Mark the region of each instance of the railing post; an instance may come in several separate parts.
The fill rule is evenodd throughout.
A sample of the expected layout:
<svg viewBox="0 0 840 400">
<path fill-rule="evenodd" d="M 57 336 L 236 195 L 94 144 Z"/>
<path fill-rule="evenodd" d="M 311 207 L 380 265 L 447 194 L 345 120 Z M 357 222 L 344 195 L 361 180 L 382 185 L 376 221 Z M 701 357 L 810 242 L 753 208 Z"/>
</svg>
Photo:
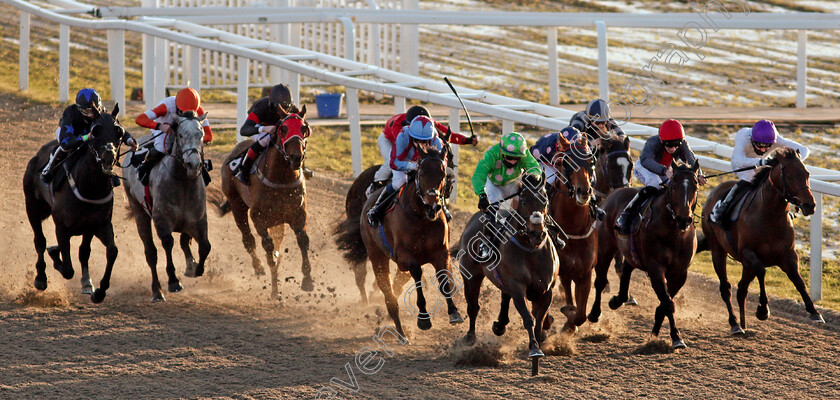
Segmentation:
<svg viewBox="0 0 840 400">
<path fill-rule="evenodd" d="M 410 75 L 419 76 L 419 25 L 415 24 L 401 24 L 401 32 L 402 46 L 400 50 L 403 62 L 403 66 L 404 70 L 402 72 Z M 419 0 L 403 0 L 403 8 L 406 10 L 415 10 L 419 9 Z"/>
<path fill-rule="evenodd" d="M 155 49 L 154 75 L 153 100 L 153 106 L 164 99 L 166 95 L 165 87 L 168 80 L 166 75 L 167 51 L 167 44 L 165 39 L 154 37 Z"/>
<path fill-rule="evenodd" d="M 19 49 L 19 88 L 21 91 L 29 89 L 29 60 L 30 38 L 30 14 L 25 12 L 20 12 L 20 26 Z"/>
<path fill-rule="evenodd" d="M 559 105 L 559 93 L 558 70 L 558 59 L 557 48 L 558 44 L 557 31 L 557 27 L 553 26 L 547 27 L 547 39 L 548 65 L 549 69 L 548 73 L 549 95 L 550 93 L 549 104 L 555 106 Z"/>
<path fill-rule="evenodd" d="M 353 176 L 357 177 L 363 172 L 363 163 L 361 141 L 361 131 L 359 109 L 358 89 L 352 88 L 346 88 L 346 103 L 347 113 L 351 137 L 351 152 Z"/>
<path fill-rule="evenodd" d="M 806 108 L 806 95 L 807 85 L 806 81 L 807 69 L 807 56 L 806 52 L 807 40 L 807 30 L 799 30 L 798 33 L 797 56 L 797 89 L 796 108 Z"/>
<path fill-rule="evenodd" d="M 155 38 L 146 34 L 142 34 L 142 74 L 143 84 L 142 89 L 144 102 L 147 109 L 153 108 L 156 104 L 155 93 Z M 157 0 L 141 0 L 142 7 L 157 7 Z"/>
<path fill-rule="evenodd" d="M 405 113 L 407 109 L 406 106 L 406 99 L 403 97 L 394 97 L 394 110 L 395 114 L 398 114 Z"/>
<path fill-rule="evenodd" d="M 505 134 L 514 131 L 514 122 L 510 120 L 502 120 L 502 130 L 501 134 Z"/>
<path fill-rule="evenodd" d="M 108 30 L 107 33 L 110 83 L 111 87 L 111 97 L 114 102 L 120 104 L 120 116 L 124 116 L 126 108 L 125 99 L 125 30 Z"/>
<path fill-rule="evenodd" d="M 247 117 L 248 101 L 249 73 L 249 59 L 242 57 L 238 57 L 237 60 L 238 64 L 237 87 L 237 116 L 236 135 L 237 143 L 243 139 L 240 134 L 239 129 L 244 123 Z"/>
<path fill-rule="evenodd" d="M 62 24 L 60 27 L 59 61 L 59 86 L 58 101 L 63 103 L 69 101 L 69 43 L 70 39 L 69 26 Z"/>
<path fill-rule="evenodd" d="M 815 206 L 814 214 L 810 218 L 810 294 L 813 301 L 819 301 L 822 297 L 822 239 L 823 193 L 814 192 Z"/>
<path fill-rule="evenodd" d="M 452 191 L 448 200 L 453 204 L 457 203 L 458 185 L 458 170 L 457 166 L 459 163 L 459 150 L 460 146 L 451 146 L 453 159 L 456 166 L 454 169 L 454 173 L 452 185 Z M 452 133 L 460 133 L 460 109 L 456 108 L 450 108 L 448 125 Z"/>
<path fill-rule="evenodd" d="M 190 62 L 189 73 L 189 86 L 195 90 L 200 92 L 201 82 L 201 68 L 202 64 L 201 55 L 201 48 L 193 46 L 189 47 L 189 58 Z"/>
<path fill-rule="evenodd" d="M 600 98 L 608 102 L 609 98 L 608 64 L 607 53 L 607 49 L 608 45 L 606 33 L 606 26 L 604 21 L 595 21 L 597 31 L 598 53 L 598 65 L 599 71 L 598 75 L 599 79 L 599 88 Z"/>
</svg>

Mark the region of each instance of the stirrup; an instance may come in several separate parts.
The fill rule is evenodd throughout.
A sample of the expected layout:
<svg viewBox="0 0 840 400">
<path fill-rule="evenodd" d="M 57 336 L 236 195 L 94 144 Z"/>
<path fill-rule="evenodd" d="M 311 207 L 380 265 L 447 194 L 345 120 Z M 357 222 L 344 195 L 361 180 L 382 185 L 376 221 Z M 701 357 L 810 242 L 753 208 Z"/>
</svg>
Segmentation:
<svg viewBox="0 0 840 400">
<path fill-rule="evenodd" d="M 378 220 L 379 219 L 377 215 L 378 211 L 376 207 L 370 209 L 367 214 L 367 219 L 368 223 L 370 226 L 375 228 L 379 226 L 380 224 Z"/>
<path fill-rule="evenodd" d="M 302 171 L 305 178 L 306 179 L 311 179 L 314 175 L 314 171 L 306 167 L 302 167 Z"/>
<path fill-rule="evenodd" d="M 245 175 L 244 170 L 240 169 L 235 176 L 241 182 L 246 185 L 250 185 L 250 174 Z"/>
</svg>

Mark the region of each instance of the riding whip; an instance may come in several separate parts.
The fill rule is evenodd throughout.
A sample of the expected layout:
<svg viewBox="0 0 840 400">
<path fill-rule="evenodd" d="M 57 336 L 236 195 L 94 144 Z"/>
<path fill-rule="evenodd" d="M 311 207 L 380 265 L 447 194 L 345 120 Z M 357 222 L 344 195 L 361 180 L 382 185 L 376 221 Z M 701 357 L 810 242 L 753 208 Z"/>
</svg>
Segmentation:
<svg viewBox="0 0 840 400">
<path fill-rule="evenodd" d="M 710 178 L 725 175 L 727 174 L 740 172 L 750 170 L 757 168 L 757 166 L 748 166 L 750 167 L 739 168 L 741 169 L 736 169 L 731 171 L 714 174 L 705 176 L 707 179 Z"/>
<path fill-rule="evenodd" d="M 454 87 L 448 79 L 448 77 L 443 77 L 444 80 L 450 88 L 458 100 L 462 107 L 465 113 L 471 133 L 471 141 L 475 139 L 476 136 L 474 132 L 469 113 L 464 104 L 462 100 Z"/>
</svg>

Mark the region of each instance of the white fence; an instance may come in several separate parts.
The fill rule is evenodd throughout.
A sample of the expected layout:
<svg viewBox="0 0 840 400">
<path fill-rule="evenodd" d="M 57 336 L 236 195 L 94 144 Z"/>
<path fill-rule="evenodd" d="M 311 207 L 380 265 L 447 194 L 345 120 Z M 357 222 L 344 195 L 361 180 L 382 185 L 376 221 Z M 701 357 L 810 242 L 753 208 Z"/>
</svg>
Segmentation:
<svg viewBox="0 0 840 400">
<path fill-rule="evenodd" d="M 691 15 L 562 14 L 510 13 L 503 16 L 498 13 L 440 13 L 436 16 L 420 11 L 377 11 L 344 9 L 334 16 L 330 11 L 295 10 L 285 9 L 282 16 L 262 9 L 260 16 L 249 16 L 254 10 L 228 10 L 225 18 L 230 24 L 232 17 L 241 23 L 284 23 L 337 20 L 344 26 L 346 59 L 265 40 L 256 39 L 197 24 L 185 19 L 197 19 L 204 23 L 219 24 L 221 20 L 201 20 L 208 17 L 140 18 L 136 21 L 120 20 L 93 20 L 69 17 L 19 0 L 0 0 L 21 10 L 20 53 L 20 85 L 23 90 L 28 84 L 29 22 L 31 14 L 60 24 L 59 101 L 67 101 L 69 89 L 69 26 L 107 31 L 112 92 L 115 101 L 124 102 L 124 36 L 126 31 L 141 33 L 163 54 L 167 40 L 187 47 L 189 52 L 214 51 L 235 57 L 237 68 L 238 111 L 244 116 L 249 84 L 250 63 L 255 61 L 332 84 L 346 87 L 347 111 L 350 122 L 353 173 L 360 174 L 362 166 L 358 94 L 359 89 L 395 97 L 395 112 L 404 112 L 406 97 L 451 108 L 449 123 L 456 132 L 460 126 L 460 105 L 445 83 L 428 80 L 355 61 L 355 22 L 428 23 L 510 25 L 512 20 L 517 25 L 549 26 L 548 37 L 559 26 L 597 26 L 603 37 L 602 67 L 606 69 L 606 19 L 611 26 L 633 26 L 682 27 L 695 16 Z M 461 94 L 469 110 L 501 120 L 504 131 L 513 130 L 514 122 L 556 131 L 565 127 L 574 111 L 474 90 L 463 90 Z M 811 185 L 817 199 L 817 211 L 811 218 L 811 294 L 814 299 L 821 298 L 822 195 L 840 196 L 840 185 L 824 181 L 839 176 L 837 171 L 808 167 L 814 176 L 823 179 L 812 179 Z M 732 19 L 720 21 L 720 28 L 766 29 L 771 26 L 781 29 L 836 29 L 836 17 L 825 18 L 821 15 L 793 13 L 785 16 L 768 15 L 749 21 Z M 731 147 L 689 137 L 693 148 L 727 158 L 731 156 Z M 700 155 L 704 168 L 722 171 L 729 170 L 729 161 Z M 164 66 L 144 66 L 144 79 L 150 69 L 158 81 L 154 88 L 163 91 Z M 624 129 L 631 135 L 655 134 L 655 129 L 627 122 Z M 190 77 L 199 81 L 200 71 L 189 62 Z M 65 0 L 60 2 L 90 11 L 90 6 Z M 633 147 L 639 149 L 644 141 L 633 138 Z M 119 10 L 118 15 L 130 15 L 124 10 Z M 98 10 L 103 15 L 110 11 Z M 158 9 L 145 12 L 162 12 Z"/>
</svg>

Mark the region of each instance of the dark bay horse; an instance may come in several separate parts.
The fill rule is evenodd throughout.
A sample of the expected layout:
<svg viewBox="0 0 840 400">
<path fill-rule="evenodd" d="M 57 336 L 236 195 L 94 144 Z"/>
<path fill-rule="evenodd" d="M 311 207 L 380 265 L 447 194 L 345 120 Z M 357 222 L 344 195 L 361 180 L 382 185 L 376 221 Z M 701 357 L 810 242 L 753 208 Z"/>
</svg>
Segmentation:
<svg viewBox="0 0 840 400">
<path fill-rule="evenodd" d="M 96 109 L 90 133 L 92 138 L 68 156 L 60 166 L 51 185 L 45 185 L 39 178 L 40 173 L 58 145 L 58 141 L 52 141 L 44 145 L 28 163 L 23 179 L 23 185 L 27 215 L 34 234 L 34 242 L 37 254 L 35 288 L 44 291 L 47 287 L 46 265 L 43 252 L 47 250 L 54 262 L 54 266 L 65 279 L 71 279 L 74 275 L 70 251 L 70 240 L 72 236 L 83 236 L 79 251 L 79 259 L 82 269 L 82 293 L 89 293 L 94 304 L 103 301 L 110 284 L 110 278 L 118 250 L 114 242 L 113 226 L 111 221 L 113 208 L 113 189 L 112 170 L 117 161 L 118 150 L 125 132 L 115 118 L 120 109 L 116 104 L 111 113 L 101 113 Z M 94 290 L 88 272 L 88 263 L 90 255 L 90 245 L 93 237 L 98 238 L 106 248 L 106 269 L 98 289 Z M 47 249 L 41 221 L 51 216 L 55 225 L 55 230 L 58 246 Z"/>
<path fill-rule="evenodd" d="M 492 254 L 485 259 L 480 258 L 477 247 L 482 240 L 487 240 L 483 233 L 484 213 L 476 213 L 467 224 L 460 240 L 458 255 L 470 320 L 469 329 L 462 341 L 470 346 L 476 342 L 475 323 L 479 308 L 479 296 L 482 283 L 485 277 L 501 290 L 501 306 L 498 318 L 492 325 L 492 331 L 499 336 L 503 335 L 509 322 L 509 306 L 512 299 L 529 337 L 529 356 L 532 360 L 532 374 L 537 375 L 539 358 L 545 356 L 539 347 L 546 337 L 545 317 L 552 301 L 552 292 L 558 272 L 558 256 L 552 240 L 548 239 L 545 220 L 548 205 L 545 189 L 544 175 L 538 179 L 527 173 L 521 180 L 523 187 L 520 192 L 518 205 L 507 221 L 513 221 L 503 229 L 506 234 L 512 232 L 499 246 L 492 247 Z M 529 312 L 526 300 L 531 301 L 532 307 Z"/>
<path fill-rule="evenodd" d="M 567 246 L 558 252 L 559 262 L 559 278 L 564 290 L 566 303 L 561 311 L 568 318 L 562 330 L 572 333 L 586 321 L 586 309 L 592 282 L 592 271 L 596 263 L 597 237 L 595 230 L 596 220 L 589 211 L 589 203 L 592 196 L 591 177 L 594 173 L 592 164 L 594 158 L 585 141 L 575 142 L 561 157 L 556 157 L 558 171 L 549 205 L 549 213 L 565 232 L 568 237 Z M 571 286 L 574 281 L 574 292 Z"/>
<path fill-rule="evenodd" d="M 601 138 L 597 147 L 597 156 L 595 168 L 595 179 L 594 191 L 598 205 L 602 204 L 607 196 L 614 190 L 630 186 L 634 164 L 630 152 L 630 140 L 628 136 L 623 138 L 614 135 Z M 624 260 L 620 252 L 616 252 L 614 260 L 614 268 L 618 276 L 622 274 Z M 637 303 L 633 296 L 628 294 L 627 305 L 636 305 Z"/>
<path fill-rule="evenodd" d="M 399 271 L 409 272 L 416 284 L 410 288 L 416 298 L 415 314 L 418 328 L 426 330 L 431 328 L 431 316 L 426 307 L 426 300 L 423 293 L 422 266 L 430 262 L 435 269 L 441 294 L 445 297 L 450 324 L 464 322 L 452 299 L 454 284 L 449 268 L 450 264 L 448 249 L 449 227 L 440 205 L 447 175 L 445 158 L 438 150 L 417 148 L 421 156 L 416 173 L 410 173 L 407 181 L 400 191 L 392 211 L 386 214 L 381 225 L 376 228 L 371 227 L 365 218 L 361 218 L 369 209 L 378 197 L 378 191 L 371 194 L 358 215 L 351 215 L 337 227 L 337 243 L 345 252 L 345 258 L 353 265 L 364 265 L 365 258 L 370 260 L 377 284 L 385 296 L 386 306 L 398 332 L 405 337 L 399 315 L 399 306 L 390 281 L 389 259 L 395 261 Z"/>
<path fill-rule="evenodd" d="M 283 115 L 271 137 L 270 144 L 256 164 L 256 173 L 250 176 L 250 185 L 245 185 L 233 176 L 230 163 L 246 151 L 253 141 L 245 140 L 237 144 L 224 162 L 222 169 L 222 190 L 228 199 L 218 206 L 222 214 L 232 211 L 244 245 L 252 260 L 252 265 L 256 275 L 264 275 L 264 270 L 255 251 L 256 244 L 249 225 L 248 213 L 261 240 L 271 274 L 271 298 L 278 296 L 277 277 L 278 266 L 274 240 L 269 233 L 269 228 L 277 227 L 273 232 L 277 235 L 278 245 L 283 241 L 286 223 L 294 230 L 302 257 L 302 290 L 311 292 L 314 288 L 309 257 L 309 237 L 306 231 L 306 189 L 301 169 L 303 164 L 307 140 L 311 133 L 311 128 L 305 119 L 306 109 L 305 104 L 299 112 L 280 111 Z"/>
<path fill-rule="evenodd" d="M 754 278 L 758 278 L 760 290 L 759 303 L 755 316 L 760 320 L 767 319 L 769 312 L 764 280 L 766 268 L 775 265 L 779 266 L 793 283 L 802 298 L 811 321 L 824 322 L 822 315 L 815 309 L 799 271 L 799 259 L 794 247 L 795 236 L 792 222 L 788 215 L 790 203 L 800 208 L 806 216 L 814 213 L 815 202 L 809 186 L 809 174 L 795 150 L 779 148 L 776 152 L 777 165 L 760 169 L 752 180 L 756 190 L 754 198 L 747 198 L 738 220 L 729 226 L 729 232 L 709 220 L 714 205 L 724 197 L 735 181 L 724 182 L 712 191 L 703 210 L 703 231 L 705 235 L 705 244 L 711 252 L 715 270 L 720 280 L 720 293 L 727 307 L 732 334 L 743 334 L 745 327 L 745 302 L 749 286 Z M 737 298 L 740 310 L 740 327 L 733 311 L 731 300 L 731 286 L 727 279 L 726 262 L 727 254 L 743 265 L 741 279 L 738 285 Z"/>
<path fill-rule="evenodd" d="M 651 285 L 660 302 L 656 310 L 652 334 L 657 337 L 665 317 L 669 320 L 673 348 L 686 347 L 675 324 L 673 299 L 686 281 L 687 271 L 697 247 L 693 217 L 697 197 L 699 162 L 691 166 L 676 166 L 672 177 L 664 189 L 664 194 L 654 198 L 639 225 L 637 232 L 627 236 L 620 236 L 611 228 L 620 213 L 638 190 L 634 188 L 619 189 L 608 196 L 604 206 L 607 216 L 598 226 L 598 254 L 595 285 L 596 294 L 589 320 L 596 323 L 601 315 L 600 306 L 601 294 L 607 284 L 607 270 L 615 254 L 620 251 L 626 261 L 620 279 L 619 293 L 609 301 L 610 308 L 616 310 L 627 300 L 630 277 L 634 268 L 648 273 Z"/>
<path fill-rule="evenodd" d="M 146 199 L 146 188 L 139 180 L 135 167 L 131 166 L 129 156 L 124 163 L 125 189 L 132 215 L 135 220 L 138 232 L 144 246 L 145 257 L 151 271 L 153 296 L 152 301 L 165 301 L 157 273 L 157 253 L 152 232 L 152 221 L 165 252 L 169 292 L 177 292 L 183 289 L 175 271 L 172 255 L 174 243 L 173 232 L 180 232 L 180 244 L 186 259 L 186 277 L 203 276 L 205 262 L 211 248 L 207 233 L 206 198 L 205 183 L 202 176 L 203 130 L 201 123 L 206 116 L 195 116 L 193 112 L 187 112 L 182 116 L 176 116 L 175 137 L 172 151 L 151 170 L 148 190 L 150 203 Z M 189 244 L 193 238 L 198 242 L 199 262 L 194 260 Z"/>
</svg>

